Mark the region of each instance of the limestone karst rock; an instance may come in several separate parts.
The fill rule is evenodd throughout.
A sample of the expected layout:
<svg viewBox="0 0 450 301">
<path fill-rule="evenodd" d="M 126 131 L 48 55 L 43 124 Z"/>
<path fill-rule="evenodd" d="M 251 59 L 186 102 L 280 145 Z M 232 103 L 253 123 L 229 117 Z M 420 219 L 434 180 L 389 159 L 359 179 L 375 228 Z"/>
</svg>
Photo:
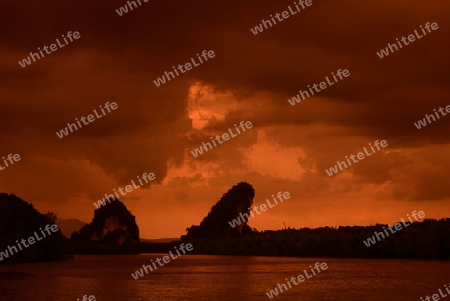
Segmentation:
<svg viewBox="0 0 450 301">
<path fill-rule="evenodd" d="M 9 263 L 61 260 L 71 258 L 70 250 L 66 246 L 66 239 L 60 231 L 55 232 L 50 235 L 43 237 L 40 228 L 44 228 L 47 225 L 54 225 L 57 216 L 50 212 L 46 214 L 42 214 L 35 209 L 32 205 L 21 199 L 13 194 L 0 193 L 0 247 L 1 257 L 0 264 Z M 28 241 L 24 246 L 23 242 L 19 248 L 17 241 Z M 30 244 L 28 238 L 33 237 L 34 243 Z M 36 232 L 40 239 L 34 239 Z"/>
<path fill-rule="evenodd" d="M 73 232 L 72 239 L 84 242 L 99 242 L 113 244 L 135 244 L 139 243 L 139 229 L 136 223 L 135 218 L 126 207 L 123 203 L 116 199 L 115 199 L 106 205 L 94 211 L 94 217 L 91 223 L 81 228 L 79 232 Z"/>
<path fill-rule="evenodd" d="M 199 226 L 192 226 L 187 229 L 187 235 L 182 237 L 187 238 L 225 237 L 237 236 L 247 231 L 251 231 L 250 227 L 247 225 L 247 221 L 242 222 L 238 227 L 232 228 L 229 223 L 232 220 L 239 217 L 241 213 L 250 215 L 250 211 L 249 209 L 252 205 L 255 192 L 252 186 L 248 183 L 244 182 L 240 182 L 225 193 L 222 197 L 211 209 L 207 216 L 202 221 Z"/>
</svg>

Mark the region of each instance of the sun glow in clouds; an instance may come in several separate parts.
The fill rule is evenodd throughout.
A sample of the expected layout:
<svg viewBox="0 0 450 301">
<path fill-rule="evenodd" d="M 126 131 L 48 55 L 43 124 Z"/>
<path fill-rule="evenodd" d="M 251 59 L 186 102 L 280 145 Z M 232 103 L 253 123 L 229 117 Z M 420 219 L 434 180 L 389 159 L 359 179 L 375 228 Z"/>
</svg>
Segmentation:
<svg viewBox="0 0 450 301">
<path fill-rule="evenodd" d="M 233 111 L 239 110 L 246 111 L 255 109 L 253 102 L 246 102 L 238 100 L 236 96 L 230 91 L 220 92 L 214 89 L 214 87 L 197 82 L 190 87 L 188 94 L 188 116 L 192 121 L 192 127 L 196 130 L 200 130 L 206 127 L 209 123 L 216 122 L 224 122 L 227 114 Z"/>
<path fill-rule="evenodd" d="M 307 161 L 307 157 L 303 149 L 299 147 L 291 148 L 283 147 L 274 141 L 269 141 L 263 128 L 257 132 L 257 143 L 250 148 L 247 155 L 250 168 L 263 175 L 269 175 L 274 177 L 283 178 L 291 180 L 301 180 L 301 175 L 309 169 L 307 166 L 301 166 L 299 162 Z M 270 157 L 270 161 L 266 159 Z"/>
</svg>

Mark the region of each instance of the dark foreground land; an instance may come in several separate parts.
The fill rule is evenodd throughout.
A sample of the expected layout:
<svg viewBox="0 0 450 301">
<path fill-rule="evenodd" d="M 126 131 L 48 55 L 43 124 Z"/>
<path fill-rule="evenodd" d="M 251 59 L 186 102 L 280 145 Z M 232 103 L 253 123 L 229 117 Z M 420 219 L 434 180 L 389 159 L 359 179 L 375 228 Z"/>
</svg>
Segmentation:
<svg viewBox="0 0 450 301">
<path fill-rule="evenodd" d="M 427 219 L 422 222 L 416 222 L 393 234 L 389 232 L 389 236 L 367 247 L 363 241 L 373 237 L 375 231 L 382 232 L 387 225 L 341 227 L 335 228 L 326 227 L 314 229 L 307 228 L 297 229 L 289 229 L 274 231 L 250 232 L 238 237 L 218 238 L 201 238 L 187 239 L 166 243 L 152 243 L 146 242 L 131 246 L 124 246 L 101 244 L 70 244 L 75 253 L 84 254 L 163 253 L 173 250 L 182 243 L 191 243 L 195 249 L 188 254 L 221 255 L 277 256 L 322 257 L 349 258 L 450 258 L 450 218 L 438 220 Z"/>
<path fill-rule="evenodd" d="M 187 233 L 178 241 L 160 243 L 152 242 L 141 242 L 139 238 L 139 230 L 134 217 L 126 208 L 124 204 L 117 200 L 105 207 L 95 211 L 93 221 L 76 232 L 68 239 L 59 231 L 29 247 L 14 254 L 8 253 L 17 240 L 32 236 L 34 232 L 48 224 L 55 224 L 56 216 L 50 212 L 42 215 L 30 204 L 13 195 L 0 193 L 0 231 L 0 264 L 26 262 L 62 260 L 71 259 L 73 254 L 120 254 L 165 253 L 172 251 L 182 243 L 191 243 L 194 249 L 188 254 L 218 255 L 317 257 L 350 258 L 404 258 L 435 259 L 450 258 L 450 218 L 438 220 L 428 219 L 410 224 L 393 233 L 387 230 L 388 225 L 332 227 L 293 229 L 258 231 L 245 224 L 241 234 L 225 222 L 233 214 L 233 203 L 225 201 L 237 199 L 234 195 L 228 196 L 235 190 L 239 192 L 240 186 L 231 190 L 215 205 L 199 226 L 193 226 L 187 229 Z M 244 198 L 254 195 L 251 189 Z M 112 226 L 116 227 L 112 231 L 104 232 Z M 374 235 L 377 231 L 379 240 Z"/>
</svg>

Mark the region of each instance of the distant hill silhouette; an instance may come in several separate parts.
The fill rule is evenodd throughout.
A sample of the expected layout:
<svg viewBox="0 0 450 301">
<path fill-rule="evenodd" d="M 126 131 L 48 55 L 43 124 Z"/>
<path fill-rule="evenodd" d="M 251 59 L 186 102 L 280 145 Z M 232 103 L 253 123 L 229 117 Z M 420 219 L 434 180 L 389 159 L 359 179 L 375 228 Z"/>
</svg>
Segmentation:
<svg viewBox="0 0 450 301">
<path fill-rule="evenodd" d="M 180 241 L 180 238 L 169 238 L 151 239 L 142 239 L 142 238 L 140 239 L 141 243 L 167 243 L 176 242 Z"/>
<path fill-rule="evenodd" d="M 191 239 L 196 238 L 208 238 L 227 237 L 240 236 L 238 234 L 250 232 L 251 228 L 244 222 L 236 228 L 232 228 L 228 223 L 239 216 L 240 213 L 251 214 L 249 209 L 252 205 L 255 192 L 252 186 L 248 183 L 244 182 L 240 182 L 225 193 L 219 201 L 213 206 L 208 214 L 201 222 L 199 226 L 194 225 L 186 229 L 187 234 L 181 238 L 187 238 Z"/>
<path fill-rule="evenodd" d="M 8 248 L 14 246 L 18 249 L 18 253 L 9 254 L 8 258 L 3 258 L 0 264 L 7 263 L 11 263 L 58 260 L 71 258 L 70 252 L 66 245 L 66 239 L 60 231 L 54 232 L 44 238 L 39 229 L 55 223 L 56 217 L 53 213 L 42 214 L 36 210 L 33 206 L 13 194 L 0 193 L 0 252 Z M 35 243 L 30 245 L 26 248 L 22 246 L 22 250 L 19 250 L 16 241 L 26 240 L 30 237 L 35 236 L 35 231 L 42 240 L 35 239 Z"/>
<path fill-rule="evenodd" d="M 56 218 L 56 223 L 60 229 L 63 234 L 64 235 L 68 238 L 70 238 L 73 233 L 73 232 L 78 231 L 84 226 L 88 224 L 86 223 L 76 219 L 66 219 Z"/>
<path fill-rule="evenodd" d="M 94 211 L 94 217 L 91 223 L 81 228 L 78 232 L 74 232 L 71 237 L 71 247 L 75 253 L 109 253 L 137 253 L 137 247 L 140 242 L 139 235 L 139 229 L 136 223 L 135 218 L 121 201 L 111 198 L 111 203 L 99 208 Z"/>
</svg>

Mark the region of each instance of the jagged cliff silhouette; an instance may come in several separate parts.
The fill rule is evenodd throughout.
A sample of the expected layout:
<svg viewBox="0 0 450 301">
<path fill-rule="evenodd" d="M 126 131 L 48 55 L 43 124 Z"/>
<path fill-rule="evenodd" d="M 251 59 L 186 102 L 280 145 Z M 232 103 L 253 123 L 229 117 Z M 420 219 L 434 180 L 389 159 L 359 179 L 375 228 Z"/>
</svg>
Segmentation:
<svg viewBox="0 0 450 301">
<path fill-rule="evenodd" d="M 13 194 L 0 193 L 0 252 L 4 251 L 0 264 L 7 263 L 12 263 L 59 260 L 72 258 L 71 254 L 66 245 L 66 239 L 60 231 L 55 232 L 39 241 L 36 241 L 28 247 L 8 255 L 8 245 L 12 248 L 17 248 L 17 241 L 26 240 L 36 232 L 40 233 L 40 228 L 50 224 L 54 224 L 57 216 L 50 211 L 46 214 L 42 214 L 38 211 L 32 205 Z"/>
<path fill-rule="evenodd" d="M 186 229 L 187 233 L 180 238 L 186 243 L 191 243 L 195 246 L 191 254 L 228 255 L 277 256 L 326 257 L 378 258 L 450 258 L 450 218 L 438 220 L 430 219 L 425 219 L 421 222 L 414 222 L 405 229 L 385 238 L 370 247 L 362 242 L 373 235 L 374 231 L 381 232 L 389 225 L 378 224 L 367 226 L 322 227 L 313 229 L 309 228 L 294 229 L 286 226 L 281 230 L 270 230 L 260 231 L 250 228 L 246 223 L 242 223 L 239 228 L 232 228 L 228 223 L 242 214 L 249 213 L 249 208 L 252 204 L 255 192 L 252 186 L 245 182 L 241 182 L 229 190 L 211 209 L 209 213 L 198 226 L 194 225 Z"/>
<path fill-rule="evenodd" d="M 248 183 L 244 182 L 240 182 L 225 193 L 219 201 L 213 206 L 208 214 L 202 221 L 199 226 L 194 225 L 186 229 L 187 234 L 181 238 L 187 238 L 191 239 L 198 238 L 211 238 L 234 237 L 244 233 L 252 231 L 245 221 L 235 228 L 233 228 L 227 223 L 238 217 L 240 213 L 250 214 L 250 207 L 252 206 L 255 195 L 255 192 L 252 186 Z"/>
<path fill-rule="evenodd" d="M 140 242 L 139 237 L 139 229 L 136 223 L 135 218 L 121 201 L 111 198 L 111 203 L 108 204 L 94 211 L 94 217 L 91 223 L 82 227 L 79 231 L 72 234 L 72 240 L 83 242 L 94 242 L 120 245 L 129 244 L 137 244 Z"/>
</svg>

